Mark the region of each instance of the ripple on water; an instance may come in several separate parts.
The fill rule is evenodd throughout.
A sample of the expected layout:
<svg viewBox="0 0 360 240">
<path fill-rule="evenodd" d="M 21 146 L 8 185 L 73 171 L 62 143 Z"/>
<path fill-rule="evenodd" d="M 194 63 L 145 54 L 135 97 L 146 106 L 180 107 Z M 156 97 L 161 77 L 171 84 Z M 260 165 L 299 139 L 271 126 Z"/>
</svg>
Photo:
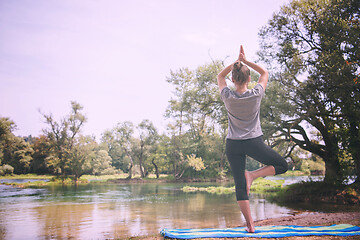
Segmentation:
<svg viewBox="0 0 360 240">
<path fill-rule="evenodd" d="M 21 188 L 5 185 L 0 185 L 0 199 L 3 198 L 15 197 L 24 196 L 37 196 L 45 194 L 47 191 L 46 189 L 42 189 L 26 188 Z"/>
</svg>

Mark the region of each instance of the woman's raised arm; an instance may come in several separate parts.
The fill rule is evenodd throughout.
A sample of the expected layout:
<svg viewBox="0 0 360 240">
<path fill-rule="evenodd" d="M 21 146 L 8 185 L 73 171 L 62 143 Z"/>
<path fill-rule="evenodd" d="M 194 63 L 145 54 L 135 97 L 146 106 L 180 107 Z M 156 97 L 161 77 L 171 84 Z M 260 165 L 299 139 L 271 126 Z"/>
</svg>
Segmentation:
<svg viewBox="0 0 360 240">
<path fill-rule="evenodd" d="M 227 75 L 232 71 L 233 65 L 234 64 L 232 64 L 228 66 L 221 71 L 217 76 L 218 85 L 220 94 L 223 89 L 223 88 L 227 87 L 226 78 Z"/>
</svg>

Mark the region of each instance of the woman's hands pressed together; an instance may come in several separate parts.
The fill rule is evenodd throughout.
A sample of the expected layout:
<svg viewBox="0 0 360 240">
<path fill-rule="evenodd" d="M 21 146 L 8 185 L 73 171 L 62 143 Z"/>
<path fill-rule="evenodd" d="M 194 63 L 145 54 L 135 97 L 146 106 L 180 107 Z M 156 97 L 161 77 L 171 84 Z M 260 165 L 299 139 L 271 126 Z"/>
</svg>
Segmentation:
<svg viewBox="0 0 360 240">
<path fill-rule="evenodd" d="M 245 53 L 242 44 L 240 47 L 240 51 L 238 59 L 238 61 L 241 61 L 245 63 L 246 61 Z"/>
</svg>

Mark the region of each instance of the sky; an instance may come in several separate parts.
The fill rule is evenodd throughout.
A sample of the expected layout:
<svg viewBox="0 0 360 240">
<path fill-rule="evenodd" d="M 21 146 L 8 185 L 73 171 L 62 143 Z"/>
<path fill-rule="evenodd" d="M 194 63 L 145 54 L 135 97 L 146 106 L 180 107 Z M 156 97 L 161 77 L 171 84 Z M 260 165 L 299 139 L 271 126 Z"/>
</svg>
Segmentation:
<svg viewBox="0 0 360 240">
<path fill-rule="evenodd" d="M 80 103 L 87 118 L 82 133 L 95 136 L 99 140 L 103 132 L 114 127 L 118 122 L 131 121 L 136 125 L 148 118 L 162 133 L 170 121 L 163 116 L 172 96 L 172 86 L 165 81 L 171 72 L 186 67 L 192 69 L 211 62 L 211 58 L 223 60 L 229 64 L 237 58 L 240 44 L 244 46 L 245 52 L 248 60 L 256 60 L 256 53 L 259 49 L 258 32 L 288 0 L 100 0 L 0 0 L 0 117 L 9 117 L 18 127 L 13 133 L 18 136 L 39 136 L 47 126 L 40 112 L 53 115 L 58 121 L 70 113 L 72 100 Z"/>
</svg>

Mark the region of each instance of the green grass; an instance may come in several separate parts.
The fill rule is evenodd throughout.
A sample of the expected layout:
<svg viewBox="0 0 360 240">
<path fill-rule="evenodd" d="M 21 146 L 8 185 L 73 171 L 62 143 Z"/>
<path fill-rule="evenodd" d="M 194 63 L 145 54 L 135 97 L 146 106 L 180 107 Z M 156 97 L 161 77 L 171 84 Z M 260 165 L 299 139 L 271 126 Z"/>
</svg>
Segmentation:
<svg viewBox="0 0 360 240">
<path fill-rule="evenodd" d="M 115 179 L 119 179 L 119 178 L 124 179 L 129 175 L 125 174 L 117 174 L 115 175 L 103 175 L 99 176 L 91 175 L 84 175 L 79 179 L 82 180 L 88 180 L 100 182 L 106 182 L 108 180 Z"/>
<path fill-rule="evenodd" d="M 79 179 L 82 179 L 94 181 L 104 182 L 108 180 L 119 179 L 127 179 L 128 175 L 127 173 L 121 173 L 123 174 L 107 175 L 96 176 L 94 175 L 84 175 Z M 133 174 L 132 179 L 154 180 L 158 180 L 157 179 L 155 174 L 150 174 L 146 177 L 141 179 L 141 175 L 134 175 Z M 169 179 L 174 178 L 170 175 L 164 174 L 160 174 L 159 179 Z"/>
<path fill-rule="evenodd" d="M 49 175 L 24 174 L 23 174 L 21 175 L 13 175 L 1 176 L 0 179 L 29 179 L 34 180 L 39 179 L 45 179 L 50 181 L 38 181 L 19 183 L 2 183 L 2 184 L 14 186 L 22 188 L 33 187 L 42 187 L 56 185 L 75 185 L 73 178 L 69 177 L 63 179 L 60 177 Z M 128 174 L 118 174 L 114 175 L 104 175 L 100 176 L 90 175 L 84 175 L 78 179 L 77 184 L 88 184 L 91 180 L 91 183 L 104 183 L 109 180 L 116 179 L 126 179 L 128 176 Z M 156 174 L 151 174 L 143 180 L 148 180 L 156 182 Z M 167 179 L 172 177 L 171 175 L 167 175 L 161 174 L 159 179 Z M 133 178 L 139 178 L 140 180 L 140 175 L 134 175 Z"/>
<path fill-rule="evenodd" d="M 275 201 L 279 203 L 317 203 L 315 204 L 323 203 L 327 203 L 344 205 L 360 204 L 360 190 L 359 184 L 344 185 L 327 183 L 328 182 L 313 182 L 303 182 L 297 183 L 287 186 L 283 188 L 275 195 L 271 196 L 271 200 Z"/>
<path fill-rule="evenodd" d="M 183 192 L 198 192 L 196 191 L 205 192 L 219 194 L 230 194 L 235 192 L 235 188 L 233 187 L 217 187 L 213 186 L 209 187 L 198 187 L 184 186 L 182 189 Z"/>
<path fill-rule="evenodd" d="M 251 187 L 251 192 L 260 194 L 273 193 L 280 191 L 282 188 L 283 183 L 284 185 L 285 180 L 270 180 L 262 178 L 257 178 L 253 183 Z"/>
<path fill-rule="evenodd" d="M 251 187 L 251 193 L 262 194 L 267 194 L 274 193 L 280 191 L 285 180 L 270 180 L 262 178 L 259 178 L 254 181 Z M 213 186 L 207 187 L 200 187 L 184 186 L 182 189 L 183 192 L 196 192 L 196 191 L 212 193 L 217 194 L 231 194 L 235 192 L 235 187 L 221 187 L 223 186 L 217 187 Z"/>
<path fill-rule="evenodd" d="M 12 174 L 14 175 L 10 175 L 0 176 L 0 179 L 51 179 L 55 176 L 49 175 L 45 175 L 29 174 L 22 174 L 18 175 L 16 174 Z"/>
<path fill-rule="evenodd" d="M 290 170 L 286 172 L 286 173 L 278 175 L 278 176 L 282 177 L 295 176 L 306 176 L 310 175 L 302 171 L 297 170 L 291 171 Z"/>
<path fill-rule="evenodd" d="M 3 183 L 1 184 L 13 186 L 21 188 L 36 187 L 41 187 L 48 186 L 49 184 L 49 182 L 41 181 L 34 181 L 34 182 L 18 183 Z"/>
<path fill-rule="evenodd" d="M 67 178 L 63 179 L 56 177 L 51 176 L 51 180 L 50 178 L 49 181 L 37 181 L 17 183 L 8 183 L 6 182 L 1 184 L 13 186 L 21 188 L 38 187 L 43 187 L 57 185 L 74 185 L 74 182 L 72 178 Z M 76 183 L 79 184 L 85 184 L 90 183 L 86 180 L 81 180 L 81 179 Z M 28 179 L 26 178 L 12 178 L 15 179 Z M 31 178 L 34 179 L 38 179 L 36 178 Z M 43 178 L 38 178 L 41 179 L 45 179 Z"/>
</svg>

